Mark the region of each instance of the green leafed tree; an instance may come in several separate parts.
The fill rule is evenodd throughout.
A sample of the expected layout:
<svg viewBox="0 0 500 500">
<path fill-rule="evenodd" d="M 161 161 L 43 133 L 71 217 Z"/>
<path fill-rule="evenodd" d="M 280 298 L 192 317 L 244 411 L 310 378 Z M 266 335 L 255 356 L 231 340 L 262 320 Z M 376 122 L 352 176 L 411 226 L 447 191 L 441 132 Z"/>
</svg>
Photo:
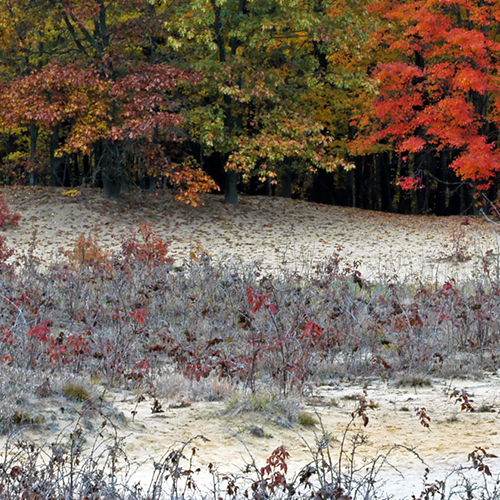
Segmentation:
<svg viewBox="0 0 500 500">
<path fill-rule="evenodd" d="M 167 41 L 184 63 L 200 72 L 202 80 L 193 90 L 192 107 L 187 114 L 192 138 L 202 144 L 206 151 L 218 153 L 227 173 L 226 202 L 237 203 L 236 180 L 240 174 L 245 180 L 252 176 L 275 183 L 293 164 L 302 170 L 313 171 L 320 168 L 331 171 L 344 163 L 346 128 L 339 132 L 345 135 L 339 142 L 338 118 L 331 115 L 340 107 L 336 101 L 349 83 L 336 73 L 346 61 L 334 55 L 340 45 L 352 53 L 350 43 L 357 34 L 349 34 L 342 44 L 338 44 L 332 32 L 334 23 L 340 24 L 338 14 L 342 10 L 336 2 L 312 3 L 299 0 L 274 1 L 254 0 L 227 1 L 207 0 L 183 0 L 164 5 L 169 12 L 167 26 L 169 33 Z M 357 15 L 344 10 L 342 22 Z M 343 124 L 349 123 L 345 114 Z"/>
</svg>

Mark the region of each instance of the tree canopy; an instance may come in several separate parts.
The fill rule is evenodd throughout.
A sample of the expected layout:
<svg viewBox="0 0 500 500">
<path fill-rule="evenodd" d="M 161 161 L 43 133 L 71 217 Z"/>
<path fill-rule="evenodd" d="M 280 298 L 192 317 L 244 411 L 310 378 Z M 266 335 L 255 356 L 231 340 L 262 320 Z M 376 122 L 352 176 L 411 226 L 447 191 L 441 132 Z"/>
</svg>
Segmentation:
<svg viewBox="0 0 500 500">
<path fill-rule="evenodd" d="M 102 185 L 109 195 L 118 196 L 123 185 L 137 184 L 143 187 L 168 186 L 176 189 L 178 198 L 196 205 L 201 193 L 222 189 L 228 202 L 237 202 L 238 189 L 388 210 L 450 212 L 471 210 L 480 191 L 490 197 L 496 196 L 500 156 L 497 147 L 500 110 L 498 76 L 500 1 L 376 0 L 6 0 L 0 3 L 0 123 L 4 140 L 0 152 L 2 182 Z"/>
</svg>

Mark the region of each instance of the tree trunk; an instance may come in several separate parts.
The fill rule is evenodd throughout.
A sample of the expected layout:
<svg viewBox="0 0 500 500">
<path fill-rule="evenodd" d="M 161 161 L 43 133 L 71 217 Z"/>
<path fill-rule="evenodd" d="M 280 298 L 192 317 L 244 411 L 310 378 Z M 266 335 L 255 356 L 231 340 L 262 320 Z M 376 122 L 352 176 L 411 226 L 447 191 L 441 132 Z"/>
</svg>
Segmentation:
<svg viewBox="0 0 500 500">
<path fill-rule="evenodd" d="M 30 135 L 30 158 L 32 165 L 32 170 L 30 174 L 30 185 L 36 185 L 36 179 L 35 170 L 37 166 L 38 161 L 36 156 L 37 150 L 37 143 L 39 132 L 39 126 L 32 124 L 29 129 Z"/>
<path fill-rule="evenodd" d="M 118 146 L 104 142 L 101 142 L 99 165 L 101 166 L 103 190 L 106 196 L 116 199 L 120 197 L 122 186 L 124 180 L 123 175 L 123 171 L 120 164 L 121 160 L 119 153 Z"/>
<path fill-rule="evenodd" d="M 89 184 L 92 176 L 92 172 L 91 159 L 90 155 L 87 154 L 83 156 L 82 163 L 83 170 L 82 179 L 82 184 L 86 185 Z"/>
<path fill-rule="evenodd" d="M 106 169 L 103 173 L 103 187 L 105 195 L 111 198 L 115 199 L 120 197 L 121 189 L 121 181 L 120 177 L 117 173 L 115 167 L 111 167 Z"/>
<path fill-rule="evenodd" d="M 238 173 L 234 170 L 226 170 L 226 178 L 225 199 L 225 203 L 232 204 L 238 204 L 238 194 L 237 189 Z"/>
<path fill-rule="evenodd" d="M 348 186 L 350 187 L 351 195 L 350 206 L 352 207 L 356 207 L 356 186 L 354 169 L 353 169 L 348 172 Z"/>
<path fill-rule="evenodd" d="M 283 167 L 280 178 L 280 193 L 281 197 L 286 198 L 291 198 L 292 194 L 292 174 L 289 163 L 285 162 L 283 165 Z"/>
<path fill-rule="evenodd" d="M 73 187 L 80 184 L 81 182 L 81 178 L 79 164 L 79 154 L 77 153 L 73 153 L 72 156 L 72 169 L 70 169 L 70 186 Z"/>
<path fill-rule="evenodd" d="M 50 170 L 49 174 L 51 186 L 61 186 L 61 172 L 62 158 L 54 155 L 59 146 L 59 131 L 60 127 L 57 123 L 52 129 L 52 133 L 50 137 L 50 143 L 49 147 L 50 151 L 50 157 L 49 166 Z"/>
<path fill-rule="evenodd" d="M 448 166 L 448 160 L 446 151 L 442 150 L 439 155 L 439 169 L 437 175 L 438 181 L 437 185 L 436 204 L 435 211 L 436 215 L 446 215 L 447 213 L 449 199 L 449 195 L 447 182 Z"/>
</svg>

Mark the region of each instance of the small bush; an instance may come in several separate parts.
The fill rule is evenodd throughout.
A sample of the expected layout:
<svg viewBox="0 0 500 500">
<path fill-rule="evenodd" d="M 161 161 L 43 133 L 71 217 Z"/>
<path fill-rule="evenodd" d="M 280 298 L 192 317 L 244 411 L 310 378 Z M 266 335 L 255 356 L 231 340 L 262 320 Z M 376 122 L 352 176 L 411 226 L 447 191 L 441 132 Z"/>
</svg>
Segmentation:
<svg viewBox="0 0 500 500">
<path fill-rule="evenodd" d="M 110 268 L 111 264 L 110 260 L 111 254 L 100 246 L 95 236 L 91 235 L 86 235 L 82 233 L 77 237 L 71 250 L 64 252 L 68 260 L 73 264 L 79 266 L 87 266 L 101 269 Z"/>
<path fill-rule="evenodd" d="M 35 425 L 43 423 L 43 418 L 39 416 L 32 416 L 29 412 L 23 411 L 15 411 L 11 417 L 11 423 L 16 426 L 27 425 Z"/>
<path fill-rule="evenodd" d="M 495 412 L 495 410 L 492 405 L 491 405 L 487 403 L 480 404 L 482 405 L 478 407 L 477 412 L 484 413 L 488 413 Z"/>
<path fill-rule="evenodd" d="M 133 232 L 131 236 L 123 240 L 121 251 L 122 255 L 125 259 L 126 264 L 133 266 L 137 263 L 145 263 L 151 265 L 163 263 L 172 264 L 174 260 L 167 256 L 169 245 L 157 233 L 150 224 L 142 223 L 137 232 Z"/>
<path fill-rule="evenodd" d="M 3 195 L 0 195 L 0 227 L 7 225 L 18 226 L 19 222 L 21 218 L 20 214 L 12 211 L 9 206 Z"/>
</svg>

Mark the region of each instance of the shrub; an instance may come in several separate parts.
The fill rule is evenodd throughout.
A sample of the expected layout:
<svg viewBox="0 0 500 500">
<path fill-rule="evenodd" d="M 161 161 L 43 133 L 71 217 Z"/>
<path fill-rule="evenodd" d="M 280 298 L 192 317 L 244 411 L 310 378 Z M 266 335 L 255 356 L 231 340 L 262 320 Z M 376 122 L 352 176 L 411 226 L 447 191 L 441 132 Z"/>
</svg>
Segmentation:
<svg viewBox="0 0 500 500">
<path fill-rule="evenodd" d="M 2 227 L 9 224 L 13 226 L 18 226 L 19 222 L 21 218 L 20 214 L 16 212 L 12 212 L 8 204 L 3 195 L 0 194 L 0 227 Z"/>
<path fill-rule="evenodd" d="M 125 238 L 122 243 L 121 253 L 125 259 L 127 264 L 134 266 L 137 262 L 145 263 L 150 265 L 162 263 L 166 263 L 171 264 L 174 260 L 167 256 L 168 252 L 168 243 L 161 239 L 161 238 L 149 223 L 142 223 L 137 232 L 133 232 L 129 238 Z"/>
<path fill-rule="evenodd" d="M 97 241 L 96 237 L 90 234 L 88 235 L 81 233 L 75 241 L 72 249 L 64 252 L 68 260 L 73 264 L 79 266 L 87 266 L 105 270 L 103 269 L 111 267 L 111 254 L 102 248 Z"/>
</svg>

